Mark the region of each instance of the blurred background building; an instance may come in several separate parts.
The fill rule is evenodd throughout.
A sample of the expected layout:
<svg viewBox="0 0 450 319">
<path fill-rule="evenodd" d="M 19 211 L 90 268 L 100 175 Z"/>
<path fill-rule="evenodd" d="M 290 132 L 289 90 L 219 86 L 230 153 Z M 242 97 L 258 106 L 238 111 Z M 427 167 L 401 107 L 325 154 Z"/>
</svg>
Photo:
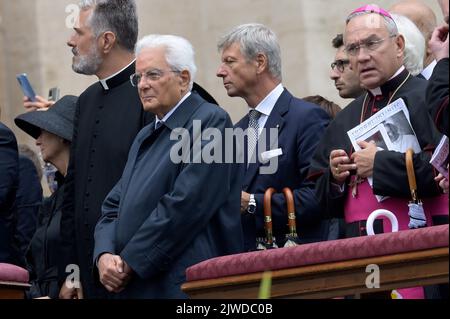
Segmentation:
<svg viewBox="0 0 450 319">
<path fill-rule="evenodd" d="M 345 18 L 352 10 L 366 3 L 359 0 L 228 0 L 224 1 L 212 0 L 137 0 L 140 19 L 140 37 L 152 33 L 181 35 L 190 40 L 194 45 L 199 72 L 196 81 L 208 90 L 229 113 L 235 122 L 248 111 L 244 101 L 237 98 L 228 98 L 222 85 L 222 81 L 214 75 L 221 60 L 216 48 L 219 37 L 238 24 L 254 22 L 266 24 L 278 34 L 282 48 L 284 84 L 295 96 L 321 95 L 344 107 L 349 102 L 339 98 L 333 82 L 329 78 L 330 65 L 334 58 L 335 51 L 332 47 L 331 42 L 335 35 L 343 31 Z M 23 112 L 21 91 L 16 80 L 16 74 L 27 73 L 37 94 L 47 97 L 49 89 L 56 86 L 61 89 L 61 95 L 72 94 L 78 95 L 92 83 L 96 81 L 95 77 L 88 77 L 75 74 L 71 68 L 72 54 L 66 42 L 72 31 L 66 27 L 66 20 L 71 17 L 70 5 L 77 4 L 77 0 L 0 0 L 0 106 L 2 110 L 1 120 L 14 130 L 20 142 L 34 146 L 34 142 L 13 125 L 13 118 Z M 430 5 L 437 14 L 439 23 L 443 21 L 441 12 L 435 0 L 423 0 L 426 4 Z M 386 8 L 393 4 L 395 0 L 379 0 L 377 4 Z"/>
</svg>

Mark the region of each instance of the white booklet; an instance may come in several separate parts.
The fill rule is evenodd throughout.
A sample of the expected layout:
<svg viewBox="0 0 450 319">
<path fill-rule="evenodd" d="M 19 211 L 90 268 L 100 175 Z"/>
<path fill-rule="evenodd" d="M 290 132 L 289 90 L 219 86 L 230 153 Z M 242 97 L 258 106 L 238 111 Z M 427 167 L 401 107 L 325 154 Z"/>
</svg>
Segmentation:
<svg viewBox="0 0 450 319">
<path fill-rule="evenodd" d="M 422 151 L 416 135 L 410 121 L 410 116 L 406 105 L 403 99 L 399 99 L 387 106 L 367 120 L 351 130 L 347 133 L 356 152 L 362 150 L 356 142 L 363 141 L 369 142 L 374 141 L 379 149 L 399 152 L 404 154 L 411 147 L 417 155 Z M 376 196 L 378 201 L 381 202 L 389 197 Z M 373 187 L 373 178 L 369 177 L 368 182 Z"/>
<path fill-rule="evenodd" d="M 449 180 L 449 172 L 448 168 L 449 162 L 449 141 L 448 137 L 444 135 L 440 143 L 436 149 L 431 159 L 430 163 L 448 180 Z"/>
</svg>

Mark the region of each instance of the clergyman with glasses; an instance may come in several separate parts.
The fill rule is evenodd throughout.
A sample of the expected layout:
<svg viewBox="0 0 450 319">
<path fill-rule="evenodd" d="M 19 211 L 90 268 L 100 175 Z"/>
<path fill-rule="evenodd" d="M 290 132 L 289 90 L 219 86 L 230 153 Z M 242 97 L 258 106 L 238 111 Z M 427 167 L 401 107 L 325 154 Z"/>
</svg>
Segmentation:
<svg viewBox="0 0 450 319">
<path fill-rule="evenodd" d="M 330 79 L 335 82 L 335 86 L 338 91 L 341 98 L 348 99 L 355 99 L 360 96 L 364 93 L 364 89 L 361 88 L 358 74 L 354 72 L 350 65 L 350 61 L 346 52 L 343 39 L 343 34 L 338 34 L 332 41 L 333 46 L 336 50 L 335 61 L 331 64 Z"/>
<path fill-rule="evenodd" d="M 344 41 L 351 67 L 358 76 L 365 93 L 347 106 L 330 125 L 312 160 L 310 175 L 316 182 L 316 191 L 324 210 L 334 217 L 344 217 L 346 222 L 346 237 L 366 236 L 365 225 L 369 215 L 376 209 L 386 209 L 392 211 L 398 217 L 400 230 L 407 230 L 409 221 L 408 208 L 410 193 L 405 162 L 405 154 L 378 149 L 375 143 L 359 141 L 360 151 L 355 152 L 346 133 L 401 97 L 405 102 L 409 112 L 411 123 L 417 136 L 422 150 L 428 150 L 414 156 L 414 164 L 418 190 L 424 202 L 428 226 L 444 223 L 448 223 L 448 197 L 443 194 L 434 180 L 435 172 L 429 163 L 434 147 L 438 145 L 442 135 L 436 130 L 428 113 L 425 100 L 427 83 L 411 75 L 403 66 L 403 54 L 405 42 L 390 14 L 383 9 L 374 5 L 366 5 L 351 13 L 346 22 Z M 422 287 L 399 292 L 405 298 L 420 298 L 425 296 Z M 375 233 L 389 232 L 391 227 L 380 220 L 375 223 Z M 375 195 L 390 196 L 385 201 L 379 202 Z M 373 189 L 368 182 L 368 177 L 373 178 Z"/>
<path fill-rule="evenodd" d="M 154 120 L 139 133 L 131 148 L 124 172 L 120 180 L 106 198 L 102 208 L 102 214 L 95 231 L 95 246 L 94 257 L 99 279 L 103 286 L 119 298 L 144 299 L 187 298 L 180 288 L 186 279 L 185 270 L 192 265 L 217 256 L 239 253 L 244 248 L 240 216 L 241 176 L 239 163 L 225 160 L 227 149 L 225 129 L 232 130 L 233 124 L 228 114 L 219 106 L 209 103 L 192 89 L 197 69 L 195 64 L 193 47 L 185 38 L 169 35 L 150 35 L 138 42 L 136 50 L 136 72 L 131 78 L 131 82 L 138 90 L 145 111 L 151 113 Z M 179 142 L 189 156 L 181 162 L 175 161 L 173 150 L 180 150 Z M 212 152 L 217 155 L 211 163 L 206 157 Z M 196 124 L 201 130 L 201 136 L 196 134 Z"/>
</svg>

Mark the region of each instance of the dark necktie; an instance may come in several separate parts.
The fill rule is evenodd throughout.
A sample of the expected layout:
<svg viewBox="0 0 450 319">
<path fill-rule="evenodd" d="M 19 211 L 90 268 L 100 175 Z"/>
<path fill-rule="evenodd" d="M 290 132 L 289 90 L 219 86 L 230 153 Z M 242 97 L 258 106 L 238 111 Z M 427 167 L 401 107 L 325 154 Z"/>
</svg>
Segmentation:
<svg viewBox="0 0 450 319">
<path fill-rule="evenodd" d="M 248 164 L 247 162 L 248 166 L 251 162 L 252 157 L 257 145 L 259 136 L 259 119 L 261 115 L 261 113 L 260 112 L 255 110 L 251 110 L 249 114 L 249 119 L 248 140 L 248 158 L 247 156 Z"/>
<path fill-rule="evenodd" d="M 163 121 L 159 121 L 155 126 L 155 131 L 159 130 L 165 123 Z"/>
</svg>

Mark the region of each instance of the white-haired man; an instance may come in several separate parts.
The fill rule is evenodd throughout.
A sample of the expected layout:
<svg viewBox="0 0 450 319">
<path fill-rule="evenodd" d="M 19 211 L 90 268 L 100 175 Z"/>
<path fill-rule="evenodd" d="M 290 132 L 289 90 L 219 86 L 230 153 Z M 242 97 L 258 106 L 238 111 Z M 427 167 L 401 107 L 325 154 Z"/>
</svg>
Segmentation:
<svg viewBox="0 0 450 319">
<path fill-rule="evenodd" d="M 134 50 L 138 35 L 138 18 L 135 0 L 83 0 L 80 4 L 80 14 L 72 35 L 67 44 L 72 48 L 73 58 L 72 68 L 77 74 L 94 75 L 100 80 L 80 95 L 74 125 L 74 134 L 71 153 L 71 158 L 66 183 L 65 202 L 62 216 L 62 245 L 63 249 L 61 277 L 65 276 L 66 266 L 77 265 L 80 270 L 80 277 L 85 298 L 107 298 L 107 291 L 93 281 L 92 274 L 93 269 L 94 229 L 100 216 L 102 202 L 120 178 L 124 168 L 129 150 L 138 132 L 153 119 L 144 111 L 136 88 L 131 85 L 129 79 L 135 72 L 135 55 Z M 63 284 L 60 298 L 79 298 L 81 289 L 76 290 Z M 41 101 L 37 103 L 24 103 L 27 108 L 38 108 L 47 105 Z M 212 99 L 204 90 L 197 86 L 197 90 Z"/>
<path fill-rule="evenodd" d="M 419 0 L 400 0 L 391 6 L 388 11 L 391 13 L 402 15 L 410 19 L 418 28 L 422 33 L 425 40 L 425 45 L 426 47 L 423 64 L 423 71 L 417 76 L 419 77 L 428 80 L 433 72 L 436 62 L 434 54 L 427 46 L 428 41 L 430 41 L 433 32 L 437 25 L 437 20 L 436 15 L 432 9 L 425 3 Z"/>
<path fill-rule="evenodd" d="M 423 71 L 423 63 L 425 56 L 426 48 L 426 44 L 425 39 L 420 31 L 414 23 L 408 18 L 404 16 L 397 14 L 393 14 L 391 15 L 395 22 L 397 26 L 399 33 L 405 38 L 404 61 L 403 65 L 412 75 L 417 76 Z"/>
<path fill-rule="evenodd" d="M 95 230 L 95 256 L 100 282 L 111 292 L 118 293 L 117 298 L 186 298 L 180 288 L 185 279 L 185 270 L 191 265 L 213 257 L 240 252 L 242 248 L 242 232 L 240 222 L 239 202 L 241 182 L 238 165 L 224 161 L 225 129 L 232 129 L 232 122 L 227 113 L 216 105 L 207 102 L 195 92 L 191 92 L 196 71 L 193 48 L 187 40 L 174 36 L 155 35 L 143 38 L 138 44 L 136 50 L 136 72 L 130 80 L 137 87 L 145 111 L 155 115 L 155 120 L 139 133 L 131 149 L 123 176 L 107 197 L 102 208 L 102 216 Z M 210 162 L 205 156 L 210 154 L 212 148 L 219 157 Z M 183 160 L 178 159 L 181 136 Z M 209 143 L 211 136 L 205 132 L 217 132 Z"/>
</svg>

